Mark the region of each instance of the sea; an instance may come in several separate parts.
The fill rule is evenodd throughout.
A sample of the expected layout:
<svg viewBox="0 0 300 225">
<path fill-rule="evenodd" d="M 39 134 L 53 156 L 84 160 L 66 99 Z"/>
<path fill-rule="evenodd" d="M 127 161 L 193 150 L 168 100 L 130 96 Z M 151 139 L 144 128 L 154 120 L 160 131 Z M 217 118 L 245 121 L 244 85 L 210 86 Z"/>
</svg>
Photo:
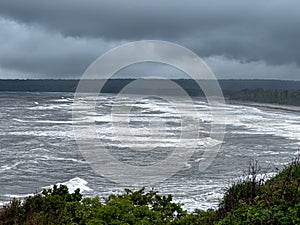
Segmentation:
<svg viewBox="0 0 300 225">
<path fill-rule="evenodd" d="M 136 186 L 131 187 L 122 183 L 115 182 L 95 169 L 83 155 L 76 141 L 74 125 L 78 120 L 74 121 L 72 114 L 74 97 L 73 93 L 6 92 L 0 92 L 0 205 L 6 204 L 13 198 L 23 199 L 55 184 L 66 184 L 72 192 L 78 187 L 86 198 L 96 196 L 105 197 L 111 194 L 119 194 L 124 193 L 124 188 L 141 188 Z M 217 207 L 226 189 L 233 183 L 246 177 L 249 163 L 256 161 L 260 164 L 259 176 L 269 178 L 289 163 L 292 159 L 298 155 L 300 140 L 300 112 L 227 103 L 224 106 L 226 127 L 223 142 L 216 156 L 205 170 L 198 170 L 202 152 L 196 149 L 202 149 L 214 142 L 209 134 L 212 121 L 208 104 L 205 98 L 193 97 L 193 102 L 199 124 L 199 132 L 203 137 L 196 144 L 194 153 L 180 170 L 162 181 L 145 186 L 146 190 L 153 188 L 162 194 L 172 194 L 175 202 L 183 203 L 183 208 L 188 210 L 213 208 Z M 109 149 L 113 157 L 123 163 L 138 166 L 146 166 L 167 157 L 178 145 L 184 151 L 189 146 L 180 142 L 181 117 L 174 107 L 161 99 L 148 97 L 126 96 L 119 97 L 112 94 L 100 94 L 96 103 L 96 113 L 86 112 L 81 121 L 94 125 L 97 130 L 98 137 L 104 148 Z M 120 139 L 112 134 L 111 112 L 114 106 L 126 106 L 131 109 L 127 129 L 131 130 L 133 136 L 138 138 L 129 141 Z M 149 125 L 151 121 L 160 121 L 159 125 L 161 129 L 155 129 L 156 139 L 152 138 Z M 191 109 L 184 100 L 178 98 L 178 103 L 189 113 Z M 136 149 L 146 147 L 143 151 L 144 156 L 134 154 L 132 148 Z M 82 101 L 91 101 L 88 96 Z M 122 177 L 122 170 L 118 176 Z M 152 123 L 152 128 L 157 123 Z M 121 131 L 123 125 L 119 125 Z M 125 139 L 131 137 L 127 135 Z"/>
</svg>

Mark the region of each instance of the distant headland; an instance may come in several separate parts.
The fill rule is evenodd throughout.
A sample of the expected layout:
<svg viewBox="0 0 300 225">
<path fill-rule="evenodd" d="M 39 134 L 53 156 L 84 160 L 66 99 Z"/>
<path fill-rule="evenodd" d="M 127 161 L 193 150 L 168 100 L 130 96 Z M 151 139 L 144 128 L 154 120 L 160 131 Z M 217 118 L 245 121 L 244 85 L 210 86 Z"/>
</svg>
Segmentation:
<svg viewBox="0 0 300 225">
<path fill-rule="evenodd" d="M 0 80 L 0 91 L 27 92 L 75 92 L 78 84 L 80 80 L 72 79 L 28 79 L 24 80 L 18 79 L 6 79 L 4 80 Z M 230 95 L 245 89 L 252 90 L 260 88 L 262 89 L 295 90 L 300 90 L 300 81 L 271 80 L 249 79 L 250 80 L 234 79 L 230 79 L 226 80 L 219 80 L 219 83 L 224 95 Z M 123 88 L 135 79 L 111 79 L 106 82 L 104 88 L 103 86 L 102 92 L 107 93 L 118 93 Z M 194 96 L 203 95 L 202 91 L 194 80 L 186 79 L 174 79 L 173 81 L 182 87 L 189 95 Z M 205 82 L 211 82 L 208 80 L 202 80 L 203 84 L 205 85 Z"/>
</svg>

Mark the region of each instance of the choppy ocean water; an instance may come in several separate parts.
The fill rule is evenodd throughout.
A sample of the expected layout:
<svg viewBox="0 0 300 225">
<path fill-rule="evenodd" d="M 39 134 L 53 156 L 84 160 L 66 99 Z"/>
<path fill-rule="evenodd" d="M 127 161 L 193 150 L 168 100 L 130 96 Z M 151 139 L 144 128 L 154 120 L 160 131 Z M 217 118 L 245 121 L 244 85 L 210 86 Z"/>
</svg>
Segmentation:
<svg viewBox="0 0 300 225">
<path fill-rule="evenodd" d="M 85 196 L 106 196 L 111 193 L 121 193 L 125 187 L 112 182 L 95 172 L 82 156 L 75 141 L 72 117 L 73 94 L 69 93 L 8 93 L 0 93 L 0 196 L 0 204 L 4 204 L 13 197 L 21 198 L 40 191 L 45 187 L 58 183 L 65 183 L 72 189 L 80 187 Z M 243 175 L 243 171 L 251 160 L 255 159 L 271 173 L 277 168 L 281 168 L 298 154 L 300 139 L 300 112 L 295 112 L 238 105 L 232 105 L 226 104 L 226 129 L 224 142 L 217 156 L 208 168 L 204 171 L 198 171 L 198 165 L 201 160 L 201 154 L 196 152 L 186 164 L 184 168 L 168 179 L 153 186 L 161 193 L 174 195 L 174 200 L 182 202 L 187 209 L 215 207 L 222 196 L 225 187 Z M 165 102 L 152 98 L 137 99 L 132 109 L 131 124 L 131 129 L 138 138 L 136 141 L 118 141 L 111 131 L 111 120 L 110 113 L 113 105 L 126 106 L 134 96 L 124 97 L 117 100 L 114 95 L 103 95 L 98 98 L 96 114 L 86 112 L 83 121 L 96 123 L 98 136 L 106 147 L 110 148 L 113 155 L 121 161 L 138 165 L 153 162 L 167 156 L 154 151 L 146 157 L 137 157 L 131 152 L 130 148 L 161 146 L 166 154 L 179 145 L 180 127 L 180 118 L 171 106 Z M 198 144 L 201 149 L 215 140 L 209 139 L 209 127 L 211 122 L 208 106 L 203 98 L 193 98 L 201 125 L 199 133 L 204 137 Z M 165 135 L 163 140 L 150 138 L 147 127 L 152 120 L 160 119 L 167 125 L 155 131 L 158 137 Z M 178 100 L 184 109 L 185 102 Z M 186 113 L 193 109 L 186 107 Z M 119 126 L 121 134 L 123 127 Z M 188 146 L 182 145 L 183 149 Z"/>
</svg>

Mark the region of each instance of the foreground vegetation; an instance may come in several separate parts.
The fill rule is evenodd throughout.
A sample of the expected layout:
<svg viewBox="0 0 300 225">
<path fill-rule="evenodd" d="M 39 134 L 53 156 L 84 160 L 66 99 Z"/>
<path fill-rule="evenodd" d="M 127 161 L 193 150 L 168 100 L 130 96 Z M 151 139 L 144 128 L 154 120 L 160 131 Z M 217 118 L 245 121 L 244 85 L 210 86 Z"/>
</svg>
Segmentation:
<svg viewBox="0 0 300 225">
<path fill-rule="evenodd" d="M 258 88 L 253 90 L 245 89 L 240 91 L 232 94 L 230 97 L 231 100 L 237 100 L 248 101 L 266 103 L 290 105 L 300 106 L 300 90 L 289 90 L 269 89 Z"/>
<path fill-rule="evenodd" d="M 41 193 L 27 198 L 23 201 L 15 199 L 9 204 L 3 207 L 0 212 L 0 224 L 70 224 L 163 224 L 241 224 L 300 224 L 300 164 L 298 158 L 274 177 L 267 181 L 259 180 L 257 178 L 258 169 L 257 164 L 252 164 L 249 168 L 249 172 L 250 176 L 245 180 L 233 184 L 226 192 L 217 210 L 210 209 L 206 211 L 199 210 L 189 213 L 182 208 L 182 205 L 172 202 L 172 195 L 164 196 L 160 195 L 154 190 L 147 192 L 142 189 L 137 191 L 125 190 L 125 193 L 120 195 L 111 195 L 105 199 L 95 198 L 83 198 L 78 189 L 73 193 L 69 193 L 66 186 L 55 186 L 51 189 L 45 190 Z"/>
</svg>

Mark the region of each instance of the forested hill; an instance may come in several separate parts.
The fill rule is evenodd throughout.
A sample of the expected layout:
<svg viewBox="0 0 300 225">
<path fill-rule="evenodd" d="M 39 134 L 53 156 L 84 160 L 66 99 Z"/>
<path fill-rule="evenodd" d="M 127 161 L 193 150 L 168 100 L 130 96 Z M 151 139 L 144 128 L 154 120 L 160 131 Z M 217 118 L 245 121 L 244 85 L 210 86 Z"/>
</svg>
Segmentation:
<svg viewBox="0 0 300 225">
<path fill-rule="evenodd" d="M 78 84 L 79 80 L 58 80 L 42 79 L 40 80 L 0 80 L 0 91 L 14 91 L 37 92 L 75 92 Z M 240 91 L 245 89 L 252 90 L 259 88 L 265 89 L 269 89 L 292 90 L 300 90 L 300 81 L 292 81 L 270 80 L 219 80 L 220 85 L 225 95 L 231 95 L 232 93 Z M 102 92 L 113 93 L 117 93 L 124 87 L 128 84 L 134 80 L 132 79 L 115 79 L 108 81 L 102 91 Z M 185 79 L 179 79 L 174 81 L 183 88 L 191 95 L 202 95 L 201 91 L 195 82 L 196 81 Z M 206 82 L 211 82 L 206 80 L 207 81 L 201 81 L 204 86 Z"/>
<path fill-rule="evenodd" d="M 231 100 L 249 101 L 253 102 L 282 104 L 285 105 L 291 105 L 300 106 L 300 90 L 291 90 L 269 89 L 265 89 L 260 88 L 252 90 L 246 89 L 233 93 L 230 97 Z"/>
</svg>

